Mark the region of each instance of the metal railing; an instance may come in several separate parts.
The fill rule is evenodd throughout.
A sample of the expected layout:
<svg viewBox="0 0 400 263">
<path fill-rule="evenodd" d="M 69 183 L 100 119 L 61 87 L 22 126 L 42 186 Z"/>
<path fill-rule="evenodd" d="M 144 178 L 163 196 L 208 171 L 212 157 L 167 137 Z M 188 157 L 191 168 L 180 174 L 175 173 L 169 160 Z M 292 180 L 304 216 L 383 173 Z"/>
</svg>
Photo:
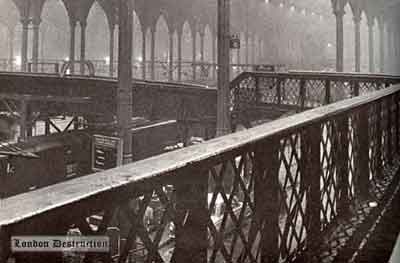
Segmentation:
<svg viewBox="0 0 400 263">
<path fill-rule="evenodd" d="M 119 225 L 125 246 L 118 248 L 118 261 L 124 263 L 139 237 L 144 247 L 143 257 L 149 261 L 166 262 L 285 262 L 305 253 L 311 261 L 314 249 L 321 241 L 321 237 L 337 219 L 348 213 L 350 206 L 368 196 L 369 190 L 385 178 L 383 166 L 391 167 L 400 149 L 400 85 L 384 89 L 318 108 L 196 145 L 117 168 L 79 178 L 10 198 L 1 201 L 0 210 L 1 263 L 11 256 L 9 248 L 11 235 L 43 235 L 65 234 L 70 227 L 78 228 L 84 235 L 103 235 L 108 227 Z M 147 209 L 157 200 L 161 215 L 150 230 L 144 219 Z M 93 215 L 101 215 L 101 221 L 95 229 L 86 219 Z M 59 259 L 60 254 L 40 254 L 40 262 Z M 175 225 L 174 236 L 167 247 L 159 245 L 166 243 L 170 224 Z M 115 222 L 112 216 L 116 213 L 125 220 L 125 224 Z M 97 255 L 105 262 L 115 255 Z M 173 195 L 166 191 L 173 186 Z M 89 258 L 94 260 L 95 255 L 89 254 Z"/>
</svg>

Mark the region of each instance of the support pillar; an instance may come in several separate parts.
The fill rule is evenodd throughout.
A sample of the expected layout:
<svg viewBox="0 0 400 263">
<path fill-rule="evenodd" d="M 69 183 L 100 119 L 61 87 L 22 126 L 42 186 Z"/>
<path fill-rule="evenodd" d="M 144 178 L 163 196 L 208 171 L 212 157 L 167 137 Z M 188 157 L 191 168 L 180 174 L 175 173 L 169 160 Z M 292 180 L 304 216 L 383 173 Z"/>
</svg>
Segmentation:
<svg viewBox="0 0 400 263">
<path fill-rule="evenodd" d="M 32 68 L 33 72 L 37 72 L 38 70 L 38 65 L 37 65 L 39 57 L 39 32 L 41 20 L 40 18 L 36 18 L 35 20 L 34 18 L 32 22 L 33 26 L 33 36 L 32 55 L 32 60 L 33 66 Z"/>
<path fill-rule="evenodd" d="M 213 34 L 212 39 L 212 62 L 213 66 L 212 75 L 213 79 L 216 79 L 217 70 L 216 63 L 217 65 L 216 59 L 217 55 L 216 44 L 216 39 Z"/>
<path fill-rule="evenodd" d="M 155 25 L 152 25 L 150 29 L 151 35 L 151 50 L 150 57 L 151 55 L 150 62 L 150 68 L 151 80 L 155 80 L 155 32 L 156 30 Z"/>
<path fill-rule="evenodd" d="M 146 29 L 143 25 L 142 30 L 142 78 L 145 79 L 146 79 L 146 46 Z"/>
<path fill-rule="evenodd" d="M 374 26 L 375 24 L 373 18 L 369 19 L 368 20 L 368 27 L 369 45 L 369 71 L 370 73 L 374 73 L 375 71 L 375 62 L 374 41 Z"/>
<path fill-rule="evenodd" d="M 392 73 L 393 65 L 393 54 L 394 56 L 393 48 L 394 50 L 393 43 L 393 27 L 389 22 L 387 29 L 387 51 L 388 57 L 387 62 L 386 62 L 388 66 L 387 70 L 389 74 Z"/>
<path fill-rule="evenodd" d="M 343 21 L 343 17 L 345 13 L 344 8 L 344 4 L 342 0 L 332 0 L 333 8 L 333 12 L 336 18 L 336 71 L 339 72 L 343 72 L 344 68 L 343 66 L 344 60 L 344 32 Z"/>
<path fill-rule="evenodd" d="M 361 34 L 360 30 L 361 16 L 361 11 L 356 11 L 353 18 L 354 23 L 355 37 L 355 72 L 360 72 L 361 70 Z"/>
<path fill-rule="evenodd" d="M 252 39 L 252 64 L 256 64 L 256 39 L 255 34 Z"/>
<path fill-rule="evenodd" d="M 384 16 L 380 16 L 378 19 L 379 31 L 379 57 L 380 59 L 379 64 L 380 68 L 380 72 L 383 73 L 385 72 L 385 48 L 384 33 L 384 29 L 385 29 L 383 17 Z"/>
<path fill-rule="evenodd" d="M 26 18 L 21 20 L 22 26 L 22 36 L 21 55 L 21 71 L 27 71 L 28 55 L 28 35 L 29 23 L 30 23 L 29 19 Z"/>
<path fill-rule="evenodd" d="M 9 44 L 8 42 L 9 54 L 9 66 L 8 70 L 13 71 L 14 69 L 14 48 L 15 28 L 9 28 L 8 34 L 8 38 Z"/>
<path fill-rule="evenodd" d="M 83 75 L 84 75 L 85 71 L 85 66 L 83 63 L 86 59 L 86 25 L 87 27 L 86 21 L 80 21 L 81 32 L 80 53 L 80 62 L 81 60 L 80 69 L 80 74 Z"/>
<path fill-rule="evenodd" d="M 75 42 L 76 26 L 76 22 L 73 18 L 71 21 L 70 19 L 70 44 L 69 49 L 70 47 L 69 56 L 69 61 L 72 62 L 70 70 L 71 74 L 75 73 L 74 72 L 75 51 Z"/>
<path fill-rule="evenodd" d="M 230 62 L 230 48 L 229 44 L 230 38 L 230 0 L 218 0 L 218 69 L 218 81 L 217 85 L 218 89 L 217 96 L 217 136 L 221 136 L 229 133 L 230 131 L 229 99 L 230 91 L 229 86 L 230 80 L 229 76 Z"/>
<path fill-rule="evenodd" d="M 248 65 L 249 63 L 249 35 L 247 31 L 245 34 L 245 48 L 246 46 L 245 51 L 245 64 Z"/>
<path fill-rule="evenodd" d="M 177 47 L 177 52 L 178 74 L 178 81 L 182 81 L 182 30 L 181 28 L 177 30 L 177 36 L 178 40 Z"/>
<path fill-rule="evenodd" d="M 133 103 L 131 81 L 132 83 L 132 54 L 133 20 L 133 12 L 132 1 L 126 0 L 119 0 L 119 27 L 118 42 L 119 46 L 118 55 L 118 92 L 117 117 L 120 137 L 123 141 L 123 164 L 131 163 L 133 158 L 132 153 L 132 136 L 129 127 L 131 123 L 132 115 L 132 109 Z"/>
<path fill-rule="evenodd" d="M 109 28 L 109 35 L 110 33 L 109 40 L 109 73 L 110 77 L 113 77 L 114 73 L 114 38 L 115 28 L 115 24 L 111 24 Z"/>
<path fill-rule="evenodd" d="M 174 67 L 173 60 L 173 52 L 174 48 L 173 37 L 173 32 L 170 32 L 169 35 L 169 68 L 168 77 L 169 81 L 173 81 L 173 65 Z"/>
<path fill-rule="evenodd" d="M 197 76 L 196 71 L 196 52 L 197 46 L 196 48 L 197 35 L 196 30 L 193 30 L 192 33 L 192 66 L 192 72 L 193 74 L 192 79 L 195 80 L 196 80 Z"/>
</svg>

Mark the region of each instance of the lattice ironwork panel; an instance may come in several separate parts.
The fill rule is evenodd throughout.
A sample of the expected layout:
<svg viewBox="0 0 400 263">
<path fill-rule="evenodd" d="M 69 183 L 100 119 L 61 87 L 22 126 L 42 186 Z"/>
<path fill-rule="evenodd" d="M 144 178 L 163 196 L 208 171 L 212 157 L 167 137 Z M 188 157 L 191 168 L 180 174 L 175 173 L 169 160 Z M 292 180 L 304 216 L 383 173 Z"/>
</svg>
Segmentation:
<svg viewBox="0 0 400 263">
<path fill-rule="evenodd" d="M 349 98 L 353 96 L 353 91 L 352 86 L 350 82 L 340 81 L 331 81 L 331 103 L 336 102 L 344 99 Z"/>
<path fill-rule="evenodd" d="M 253 153 L 248 151 L 211 169 L 209 173 L 208 210 L 208 237 L 209 241 L 208 256 L 208 262 L 257 262 L 257 250 L 260 240 L 259 235 L 260 227 L 257 222 L 254 211 L 255 208 L 253 186 L 254 188 L 254 175 L 253 171 L 254 159 Z"/>
<path fill-rule="evenodd" d="M 282 104 L 291 105 L 300 105 L 300 79 L 296 79 L 292 78 L 294 79 L 285 79 L 282 83 L 281 89 L 282 99 L 281 98 Z"/>
<path fill-rule="evenodd" d="M 312 108 L 320 106 L 324 104 L 325 100 L 326 89 L 325 86 L 325 80 L 316 80 L 312 79 L 306 81 L 305 90 L 306 88 L 306 93 L 305 106 L 308 107 L 312 107 Z"/>
<path fill-rule="evenodd" d="M 349 115 L 349 131 L 348 135 L 349 147 L 349 174 L 348 178 L 349 182 L 348 181 L 349 189 L 349 197 L 351 202 L 355 197 L 355 185 L 357 178 L 356 179 L 357 173 L 357 158 L 358 158 L 357 154 L 359 145 L 358 146 L 357 135 L 357 126 L 359 114 L 358 111 L 356 111 Z"/>
<path fill-rule="evenodd" d="M 376 124 L 378 115 L 377 113 L 377 109 L 376 105 L 371 105 L 369 108 L 369 144 L 370 142 L 369 151 L 369 168 L 370 174 L 369 178 L 371 182 L 376 175 L 377 167 L 377 156 L 378 148 L 377 129 Z"/>
<path fill-rule="evenodd" d="M 329 121 L 322 124 L 322 131 L 321 154 L 322 173 L 321 180 L 321 203 L 322 201 L 321 217 L 322 227 L 326 228 L 327 226 L 333 219 L 337 214 L 338 190 L 338 178 L 336 164 L 336 160 L 335 151 L 338 146 L 338 142 L 337 133 L 334 121 Z"/>
<path fill-rule="evenodd" d="M 281 84 L 277 78 L 264 77 L 260 77 L 259 80 L 259 90 L 260 102 L 267 103 L 273 103 L 277 104 L 278 102 L 278 94 L 277 92 L 278 86 L 281 86 Z"/>
<path fill-rule="evenodd" d="M 360 95 L 368 93 L 385 88 L 385 84 L 382 82 L 376 82 L 378 81 L 373 82 L 369 82 L 365 81 L 365 82 L 360 81 L 358 84 L 359 86 L 359 93 Z"/>
<path fill-rule="evenodd" d="M 280 204 L 279 231 L 280 260 L 284 262 L 301 249 L 305 240 L 306 236 L 305 218 L 306 200 L 305 187 L 302 187 L 302 180 L 304 180 L 300 171 L 301 163 L 301 138 L 300 134 L 296 133 L 281 140 L 281 146 L 279 160 L 280 164 L 279 171 L 279 177 L 281 196 Z"/>
<path fill-rule="evenodd" d="M 254 104 L 256 101 L 257 94 L 256 93 L 256 80 L 254 77 L 250 76 L 240 81 L 238 85 L 234 87 L 231 91 L 231 96 L 233 96 L 234 105 L 235 109 L 242 109 Z"/>
</svg>

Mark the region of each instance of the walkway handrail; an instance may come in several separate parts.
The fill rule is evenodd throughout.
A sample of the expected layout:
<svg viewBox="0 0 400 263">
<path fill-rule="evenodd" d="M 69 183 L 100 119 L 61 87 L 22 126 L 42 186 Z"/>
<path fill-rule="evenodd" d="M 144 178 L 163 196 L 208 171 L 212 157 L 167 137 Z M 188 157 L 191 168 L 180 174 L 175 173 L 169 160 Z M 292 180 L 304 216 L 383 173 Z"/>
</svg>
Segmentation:
<svg viewBox="0 0 400 263">
<path fill-rule="evenodd" d="M 92 214 L 103 211 L 104 221 L 99 228 L 100 233 L 109 222 L 110 214 L 119 206 L 133 222 L 130 229 L 142 239 L 150 257 L 163 261 L 158 250 L 159 240 L 150 238 L 141 220 L 153 194 L 157 195 L 165 210 L 166 216 L 178 226 L 173 257 L 178 258 L 177 262 L 185 262 L 186 256 L 196 257 L 202 262 L 206 262 L 205 254 L 209 245 L 222 254 L 217 256 L 226 261 L 243 257 L 253 259 L 260 257 L 286 260 L 305 248 L 311 249 L 320 242 L 320 235 L 336 218 L 346 212 L 355 199 L 368 194 L 372 181 L 382 177 L 382 165 L 390 165 L 396 153 L 400 153 L 400 85 L 321 107 L 240 132 L 210 140 L 204 143 L 154 157 L 117 168 L 75 179 L 2 200 L 0 204 L 1 257 L 6 258 L 10 236 L 16 234 L 49 234 L 53 231 L 66 229 L 73 224 L 82 230 L 87 229 L 84 218 Z M 211 219 L 211 210 L 217 203 L 218 196 L 226 207 L 221 226 Z M 227 224 L 234 228 L 232 243 L 240 240 L 244 245 L 231 251 L 226 248 L 222 240 L 228 230 Z M 175 198 L 169 197 L 163 190 L 163 186 L 172 184 L 175 188 Z M 136 209 L 129 209 L 128 202 L 142 195 Z M 122 263 L 130 248 L 121 250 Z M 250 223 L 248 232 L 244 223 L 247 218 Z M 132 244 L 134 238 L 129 235 L 127 244 Z M 207 191 L 212 195 L 207 206 Z M 349 164 L 353 165 L 354 170 L 348 171 Z M 256 236 L 260 230 L 260 240 Z M 251 249 L 256 243 L 256 250 Z"/>
</svg>

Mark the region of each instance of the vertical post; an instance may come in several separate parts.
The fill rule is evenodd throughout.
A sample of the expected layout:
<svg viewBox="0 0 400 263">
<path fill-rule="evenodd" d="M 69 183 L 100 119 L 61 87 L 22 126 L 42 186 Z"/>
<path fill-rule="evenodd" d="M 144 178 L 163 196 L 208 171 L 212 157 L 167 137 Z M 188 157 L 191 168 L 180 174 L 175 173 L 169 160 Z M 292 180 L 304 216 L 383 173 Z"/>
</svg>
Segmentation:
<svg viewBox="0 0 400 263">
<path fill-rule="evenodd" d="M 142 78 L 145 79 L 146 79 L 146 46 L 146 30 L 145 26 L 142 26 Z"/>
<path fill-rule="evenodd" d="M 306 94 L 305 86 L 306 82 L 305 79 L 301 79 L 300 82 L 300 88 L 299 92 L 300 92 L 299 96 L 300 102 L 300 107 L 303 112 L 305 108 Z"/>
<path fill-rule="evenodd" d="M 32 20 L 33 28 L 33 38 L 32 53 L 33 71 L 33 72 L 37 72 L 38 71 L 38 67 L 39 49 L 39 32 L 40 22 L 41 22 L 40 18 L 36 18 Z"/>
<path fill-rule="evenodd" d="M 217 54 L 216 47 L 216 43 L 214 35 L 212 35 L 212 62 L 213 66 L 212 75 L 214 80 L 216 77 L 216 71 L 217 73 L 216 64 L 217 64 L 216 61 Z"/>
<path fill-rule="evenodd" d="M 257 36 L 253 35 L 252 40 L 252 64 L 256 64 L 256 37 Z"/>
<path fill-rule="evenodd" d="M 27 104 L 26 100 L 22 100 L 21 103 L 21 107 L 20 112 L 21 116 L 20 121 L 20 133 L 19 140 L 21 141 L 25 141 L 27 137 L 27 127 L 28 123 L 27 116 Z"/>
<path fill-rule="evenodd" d="M 386 100 L 386 108 L 387 112 L 386 121 L 387 126 L 386 129 L 387 134 L 386 143 L 386 155 L 388 164 L 391 165 L 393 164 L 393 147 L 392 129 L 392 96 L 388 96 L 388 97 Z"/>
<path fill-rule="evenodd" d="M 50 119 L 48 118 L 46 118 L 45 123 L 45 135 L 49 135 L 51 134 L 50 127 Z"/>
<path fill-rule="evenodd" d="M 109 27 L 109 76 L 112 77 L 113 77 L 114 73 L 114 40 L 115 24 L 110 24 Z"/>
<path fill-rule="evenodd" d="M 355 177 L 355 193 L 363 199 L 368 197 L 369 193 L 369 177 L 370 173 L 369 164 L 369 149 L 370 145 L 369 136 L 369 118 L 368 114 L 369 110 L 368 106 L 360 108 L 358 115 L 358 119 L 356 125 L 355 135 L 356 140 L 355 151 L 356 152 L 355 157 L 355 168 L 356 172 Z"/>
<path fill-rule="evenodd" d="M 361 16 L 361 10 L 356 9 L 353 19 L 354 20 L 355 38 L 355 72 L 360 72 L 361 70 L 361 34 L 360 30 Z"/>
<path fill-rule="evenodd" d="M 81 33 L 80 52 L 80 62 L 81 60 L 80 67 L 80 74 L 83 75 L 84 75 L 85 71 L 85 66 L 83 62 L 86 60 L 86 25 L 87 27 L 86 21 L 80 21 Z"/>
<path fill-rule="evenodd" d="M 132 80 L 132 51 L 133 17 L 133 12 L 132 1 L 126 0 L 119 0 L 119 37 L 118 41 L 119 45 L 118 56 L 118 97 L 117 114 L 119 130 L 119 135 L 123 142 L 123 163 L 125 164 L 131 162 L 133 158 L 132 153 L 132 136 L 130 132 L 129 126 L 131 122 L 133 101 L 132 94 L 132 88 L 131 84 Z"/>
<path fill-rule="evenodd" d="M 169 81 L 172 81 L 173 79 L 173 53 L 174 49 L 173 36 L 173 32 L 170 32 L 169 35 L 169 68 L 168 77 Z"/>
<path fill-rule="evenodd" d="M 382 15 L 378 17 L 379 29 L 379 54 L 380 62 L 379 60 L 380 66 L 380 71 L 382 74 L 385 70 L 385 53 L 384 28 L 385 28 L 384 25 L 383 15 Z"/>
<path fill-rule="evenodd" d="M 208 187 L 208 171 L 204 170 L 194 169 L 190 171 L 181 171 L 182 176 L 189 174 L 196 175 L 191 182 L 179 183 L 175 185 L 176 191 L 176 208 L 179 222 L 183 222 L 182 226 L 177 224 L 176 229 L 175 249 L 170 262 L 207 263 L 207 250 L 208 246 L 207 233 L 207 219 L 206 210 L 208 205 L 207 201 Z M 186 212 L 189 212 L 186 218 L 185 217 Z"/>
<path fill-rule="evenodd" d="M 249 63 L 249 34 L 246 30 L 245 35 L 245 48 L 246 46 L 245 53 L 245 64 L 248 65 Z"/>
<path fill-rule="evenodd" d="M 369 51 L 369 72 L 371 73 L 375 72 L 375 62 L 374 41 L 374 27 L 375 23 L 374 22 L 374 18 L 369 18 L 368 21 L 368 33 L 369 39 L 368 43 Z"/>
<path fill-rule="evenodd" d="M 343 17 L 345 13 L 344 8 L 344 4 L 342 0 L 334 0 L 332 1 L 333 5 L 333 12 L 336 18 L 336 71 L 339 72 L 343 72 L 344 50 L 344 34 L 343 21 Z"/>
<path fill-rule="evenodd" d="M 342 215 L 348 212 L 349 206 L 349 168 L 349 139 L 348 135 L 349 131 L 349 122 L 347 114 L 339 116 L 337 120 L 337 127 L 336 136 L 338 136 L 338 144 L 336 156 L 337 171 L 339 184 L 338 189 L 339 194 L 338 201 L 338 214 Z"/>
<path fill-rule="evenodd" d="M 388 73 L 392 73 L 393 67 L 393 31 L 393 27 L 391 23 L 388 23 L 387 28 L 387 51 L 388 59 L 386 63 L 387 63 L 388 67 L 387 69 Z"/>
<path fill-rule="evenodd" d="M 272 138 L 270 140 L 258 143 L 255 153 L 255 181 L 254 185 L 255 219 L 260 224 L 255 224 L 252 221 L 252 226 L 249 233 L 258 232 L 253 230 L 257 227 L 260 227 L 264 221 L 264 227 L 260 229 L 261 237 L 260 243 L 261 253 L 261 262 L 278 262 L 279 258 L 279 249 L 278 245 L 279 231 L 279 212 L 280 208 L 279 195 L 280 191 L 279 178 L 279 151 L 280 143 L 279 138 Z M 255 235 L 254 233 L 252 238 L 255 239 Z"/>
<path fill-rule="evenodd" d="M 325 80 L 325 103 L 326 105 L 331 103 L 331 81 L 329 80 Z"/>
<path fill-rule="evenodd" d="M 197 49 L 196 45 L 197 37 L 197 33 L 195 29 L 193 29 L 192 32 L 192 75 L 193 73 L 192 78 L 194 80 L 196 80 L 197 76 L 196 71 L 196 49 Z"/>
<path fill-rule="evenodd" d="M 376 156 L 375 154 L 376 174 L 377 178 L 382 178 L 383 174 L 383 170 L 382 149 L 382 128 L 383 128 L 381 124 L 382 120 L 382 108 L 381 101 L 377 101 L 376 104 L 376 113 L 375 132 L 376 130 L 375 138 Z"/>
<path fill-rule="evenodd" d="M 395 119 L 394 117 L 395 123 L 395 139 L 396 151 L 399 155 L 400 151 L 400 97 L 399 93 L 396 93 L 394 96 L 395 110 Z"/>
<path fill-rule="evenodd" d="M 218 89 L 217 108 L 218 106 L 217 115 L 217 136 L 228 134 L 230 130 L 229 115 L 229 93 L 230 95 L 229 85 L 230 77 L 229 79 L 230 63 L 230 49 L 229 45 L 230 35 L 230 0 L 218 0 L 218 83 L 217 85 Z"/>
<path fill-rule="evenodd" d="M 180 27 L 177 31 L 178 37 L 177 49 L 178 55 L 177 53 L 178 67 L 178 81 L 182 81 L 182 30 L 184 30 Z"/>
<path fill-rule="evenodd" d="M 150 27 L 151 37 L 151 50 L 150 57 L 151 55 L 150 62 L 150 66 L 151 80 L 155 80 L 155 37 L 156 25 L 154 24 Z"/>
<path fill-rule="evenodd" d="M 22 26 L 22 36 L 21 55 L 21 71 L 23 71 L 23 72 L 27 70 L 28 56 L 28 32 L 29 24 L 30 22 L 28 18 L 21 20 Z"/>
<path fill-rule="evenodd" d="M 303 187 L 302 195 L 305 194 L 307 198 L 305 218 L 305 222 L 307 235 L 307 243 L 308 253 L 307 251 L 308 262 L 316 262 L 313 258 L 313 253 L 320 243 L 321 219 L 320 220 L 321 202 L 320 177 L 322 172 L 321 159 L 320 161 L 321 151 L 322 129 L 320 124 L 315 124 L 302 133 L 301 146 L 302 151 L 301 154 L 301 179 Z"/>
<path fill-rule="evenodd" d="M 11 29 L 10 27 L 8 32 L 9 36 L 8 39 L 9 41 L 9 70 L 12 71 L 14 70 L 14 47 L 15 29 L 13 26 Z"/>
<path fill-rule="evenodd" d="M 76 25 L 76 20 L 72 18 L 70 18 L 70 44 L 69 49 L 70 47 L 69 54 L 69 60 L 72 64 L 71 65 L 70 71 L 72 75 L 74 72 L 75 51 L 75 43 Z"/>
</svg>

